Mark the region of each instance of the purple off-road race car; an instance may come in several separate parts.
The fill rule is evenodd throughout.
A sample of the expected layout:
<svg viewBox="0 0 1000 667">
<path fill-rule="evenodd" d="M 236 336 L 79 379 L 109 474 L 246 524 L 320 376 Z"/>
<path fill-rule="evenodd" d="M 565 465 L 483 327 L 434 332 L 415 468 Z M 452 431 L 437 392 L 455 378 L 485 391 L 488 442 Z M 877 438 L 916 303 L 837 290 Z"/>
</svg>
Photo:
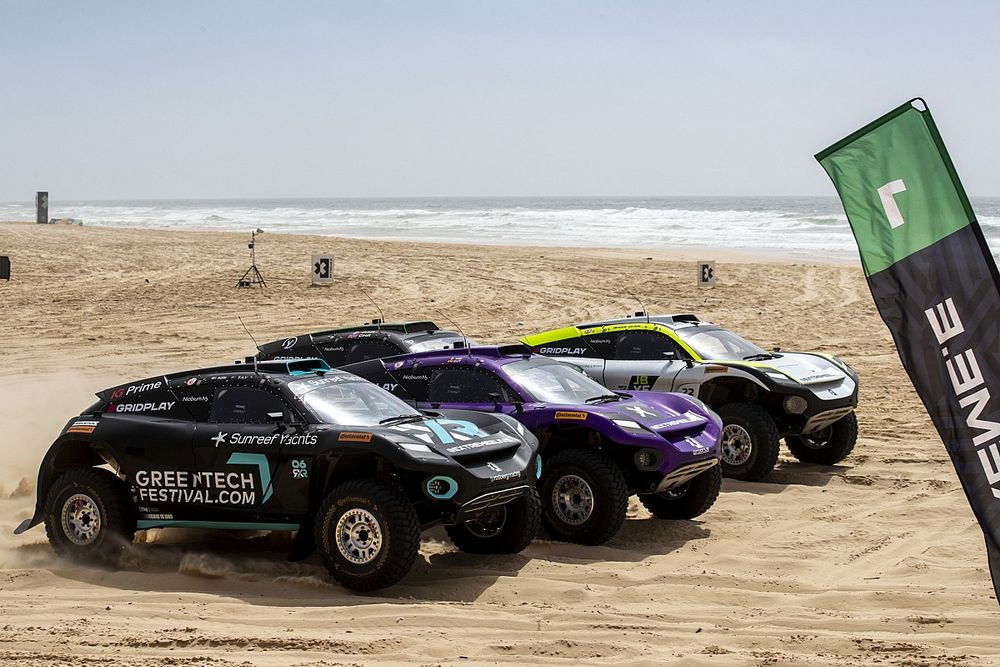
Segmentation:
<svg viewBox="0 0 1000 667">
<path fill-rule="evenodd" d="M 625 519 L 628 497 L 634 492 L 650 513 L 662 519 L 691 519 L 708 510 L 718 497 L 721 481 L 719 442 L 722 428 L 720 419 L 698 399 L 677 393 L 610 391 L 571 365 L 530 353 L 523 345 L 493 347 L 474 347 L 458 351 L 431 351 L 366 361 L 342 367 L 427 410 L 461 408 L 509 415 L 539 438 L 543 463 L 539 486 L 545 527 L 556 538 L 586 544 L 601 544 L 615 535 Z"/>
</svg>

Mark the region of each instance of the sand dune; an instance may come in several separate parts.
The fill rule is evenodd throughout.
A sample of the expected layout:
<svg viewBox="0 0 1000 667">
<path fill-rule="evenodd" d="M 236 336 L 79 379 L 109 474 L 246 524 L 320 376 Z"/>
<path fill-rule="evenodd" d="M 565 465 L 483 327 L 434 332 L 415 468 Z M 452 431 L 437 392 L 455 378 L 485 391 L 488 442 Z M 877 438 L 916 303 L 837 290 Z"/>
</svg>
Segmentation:
<svg viewBox="0 0 1000 667">
<path fill-rule="evenodd" d="M 0 254 L 11 254 L 15 280 L 0 285 L 5 344 L 0 351 L 0 402 L 4 463 L 0 470 L 0 662 L 26 665 L 245 665 L 580 663 L 683 665 L 760 664 L 865 665 L 983 665 L 1000 663 L 1000 615 L 986 569 L 983 540 L 943 448 L 906 379 L 859 270 L 850 266 L 792 263 L 718 253 L 718 286 L 697 290 L 691 254 L 373 242 L 270 234 L 261 237 L 259 263 L 270 286 L 265 292 L 232 287 L 248 263 L 244 236 L 0 224 Z M 318 561 L 287 563 L 285 536 L 150 530 L 138 539 L 118 572 L 84 568 L 55 560 L 40 527 L 16 538 L 11 529 L 31 512 L 38 460 L 65 421 L 91 402 L 93 392 L 120 380 L 239 358 L 253 348 L 237 317 L 241 315 L 259 342 L 322 327 L 359 322 L 377 314 L 359 288 L 369 291 L 389 319 L 446 314 L 475 339 L 498 343 L 541 328 L 632 311 L 637 307 L 620 286 L 628 285 L 655 311 L 692 311 L 743 333 L 763 345 L 831 352 L 845 359 L 862 373 L 861 441 L 853 456 L 834 468 L 803 465 L 784 455 L 771 479 L 755 484 L 727 480 L 717 506 L 696 521 L 655 522 L 634 501 L 623 531 L 604 547 L 582 547 L 541 539 L 519 556 L 475 557 L 457 552 L 439 529 L 425 535 L 421 559 L 404 582 L 376 596 L 357 596 L 331 583 Z M 308 255 L 322 250 L 337 253 L 335 287 L 308 288 Z"/>
</svg>

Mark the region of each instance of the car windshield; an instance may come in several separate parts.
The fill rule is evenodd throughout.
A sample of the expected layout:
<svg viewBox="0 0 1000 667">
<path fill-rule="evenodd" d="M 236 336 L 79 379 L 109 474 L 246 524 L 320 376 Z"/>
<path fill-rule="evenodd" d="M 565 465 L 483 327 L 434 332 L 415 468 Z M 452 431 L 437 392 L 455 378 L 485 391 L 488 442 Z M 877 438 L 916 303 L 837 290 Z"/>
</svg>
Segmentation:
<svg viewBox="0 0 1000 667">
<path fill-rule="evenodd" d="M 540 402 L 570 404 L 583 404 L 589 399 L 610 394 L 609 390 L 591 379 L 581 371 L 570 365 L 556 362 L 535 360 L 526 360 L 514 362 L 504 365 L 503 369 L 515 384 L 519 386 L 535 400 Z"/>
<path fill-rule="evenodd" d="M 679 328 L 676 332 L 702 359 L 717 360 L 742 360 L 759 356 L 768 358 L 772 355 L 753 343 L 732 332 L 721 329 L 701 329 L 697 327 Z"/>
<path fill-rule="evenodd" d="M 387 391 L 371 383 L 362 381 L 353 381 L 323 386 L 309 391 L 302 396 L 305 405 L 324 423 L 346 426 L 375 426 L 388 419 L 396 417 L 420 417 L 421 413 Z"/>
<path fill-rule="evenodd" d="M 448 335 L 442 335 L 429 338 L 416 342 L 411 343 L 409 347 L 411 352 L 422 352 L 436 350 L 451 349 L 456 347 L 456 343 L 459 347 L 470 347 L 478 345 L 475 341 L 458 336 Z"/>
</svg>

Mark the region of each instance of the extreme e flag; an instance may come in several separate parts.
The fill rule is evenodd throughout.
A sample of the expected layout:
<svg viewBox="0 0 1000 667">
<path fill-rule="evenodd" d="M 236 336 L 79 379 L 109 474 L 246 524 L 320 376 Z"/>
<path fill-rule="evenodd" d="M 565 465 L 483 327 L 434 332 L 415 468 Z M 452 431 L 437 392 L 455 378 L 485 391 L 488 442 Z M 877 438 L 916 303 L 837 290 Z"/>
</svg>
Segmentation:
<svg viewBox="0 0 1000 667">
<path fill-rule="evenodd" d="M 816 155 L 837 189 L 859 248 L 862 264 L 878 310 L 891 333 L 902 362 L 947 449 L 975 515 L 984 532 L 994 588 L 1000 601 L 1000 276 L 955 169 L 925 103 L 917 97 Z"/>
</svg>

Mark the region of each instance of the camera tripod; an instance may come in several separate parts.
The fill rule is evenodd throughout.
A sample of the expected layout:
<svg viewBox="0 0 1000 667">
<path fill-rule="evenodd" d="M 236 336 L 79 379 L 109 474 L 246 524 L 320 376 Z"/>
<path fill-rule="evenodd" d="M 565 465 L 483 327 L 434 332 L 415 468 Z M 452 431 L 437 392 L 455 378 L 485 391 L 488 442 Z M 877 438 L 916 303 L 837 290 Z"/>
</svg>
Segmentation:
<svg viewBox="0 0 1000 667">
<path fill-rule="evenodd" d="M 250 288 L 260 286 L 266 289 L 266 282 L 264 278 L 255 263 L 255 236 L 259 233 L 263 233 L 262 229 L 251 233 L 251 240 L 248 246 L 250 254 L 251 265 L 243 275 L 237 284 L 237 288 Z"/>
</svg>

